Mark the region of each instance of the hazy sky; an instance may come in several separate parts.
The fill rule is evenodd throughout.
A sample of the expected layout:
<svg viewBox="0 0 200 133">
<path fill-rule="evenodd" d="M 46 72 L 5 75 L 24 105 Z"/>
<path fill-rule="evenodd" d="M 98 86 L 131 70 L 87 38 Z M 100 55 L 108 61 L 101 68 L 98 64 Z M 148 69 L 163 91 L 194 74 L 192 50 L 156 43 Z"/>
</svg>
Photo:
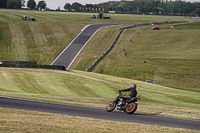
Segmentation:
<svg viewBox="0 0 200 133">
<path fill-rule="evenodd" d="M 81 5 L 90 4 L 97 4 L 110 1 L 121 1 L 119 0 L 43 0 L 46 1 L 47 5 L 47 7 L 49 7 L 51 9 L 58 9 L 59 5 L 60 7 L 60 9 L 62 10 L 65 8 L 63 8 L 66 3 L 70 3 L 71 4 L 77 2 L 83 4 Z M 184 0 L 186 1 L 195 2 L 195 1 L 200 2 L 200 0 Z M 39 1 L 42 1 L 40 0 L 35 0 L 35 1 L 37 5 Z M 25 0 L 26 2 L 29 0 Z M 27 5 L 26 3 L 25 5 Z"/>
</svg>

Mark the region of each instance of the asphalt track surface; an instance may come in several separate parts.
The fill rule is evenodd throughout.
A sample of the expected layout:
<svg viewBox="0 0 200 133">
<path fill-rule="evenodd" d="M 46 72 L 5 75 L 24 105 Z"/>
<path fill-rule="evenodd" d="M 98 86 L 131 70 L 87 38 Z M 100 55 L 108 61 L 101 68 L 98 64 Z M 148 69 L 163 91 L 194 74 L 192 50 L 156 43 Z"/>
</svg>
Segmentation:
<svg viewBox="0 0 200 133">
<path fill-rule="evenodd" d="M 124 24 L 114 23 L 104 23 L 102 24 L 94 24 L 90 25 L 81 32 L 79 34 L 60 54 L 51 64 L 52 65 L 61 65 L 67 67 L 65 68 L 69 68 L 77 56 L 87 43 L 98 30 L 99 29 L 102 27 L 116 25 L 122 25 Z"/>
<path fill-rule="evenodd" d="M 128 114 L 119 111 L 107 112 L 106 109 L 101 109 L 85 107 L 76 106 L 63 104 L 59 104 L 43 102 L 34 101 L 18 99 L 10 98 L 0 97 L 0 107 L 6 108 L 10 108 L 26 110 L 36 111 L 52 113 L 61 114 L 65 115 L 83 117 L 97 119 L 101 119 L 113 121 L 127 122 L 134 123 L 163 126 L 170 127 L 187 129 L 192 130 L 200 131 L 200 121 L 189 120 L 176 118 L 166 117 L 154 115 L 142 114 L 136 113 L 132 114 Z"/>
</svg>

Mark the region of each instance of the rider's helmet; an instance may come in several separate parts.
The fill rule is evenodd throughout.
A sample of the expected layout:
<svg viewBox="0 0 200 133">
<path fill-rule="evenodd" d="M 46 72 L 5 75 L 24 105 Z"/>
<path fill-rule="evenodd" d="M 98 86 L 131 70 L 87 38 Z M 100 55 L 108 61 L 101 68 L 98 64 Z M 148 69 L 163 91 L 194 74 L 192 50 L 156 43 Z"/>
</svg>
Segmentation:
<svg viewBox="0 0 200 133">
<path fill-rule="evenodd" d="M 136 89 L 137 86 L 134 84 L 132 84 L 131 87 L 132 88 Z"/>
</svg>

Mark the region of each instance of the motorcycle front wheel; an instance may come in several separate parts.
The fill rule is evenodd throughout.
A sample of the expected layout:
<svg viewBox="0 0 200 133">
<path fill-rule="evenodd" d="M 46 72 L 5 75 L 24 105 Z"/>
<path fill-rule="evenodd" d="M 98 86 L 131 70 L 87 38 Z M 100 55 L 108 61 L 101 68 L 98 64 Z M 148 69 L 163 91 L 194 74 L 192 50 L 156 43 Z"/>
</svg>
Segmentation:
<svg viewBox="0 0 200 133">
<path fill-rule="evenodd" d="M 116 106 L 116 102 L 114 101 L 109 104 L 108 105 L 106 108 L 107 113 L 108 112 L 112 112 L 115 108 Z"/>
<path fill-rule="evenodd" d="M 135 103 L 129 103 L 126 108 L 126 110 L 125 108 L 126 113 L 130 114 L 134 113 L 137 109 L 137 104 Z"/>
</svg>

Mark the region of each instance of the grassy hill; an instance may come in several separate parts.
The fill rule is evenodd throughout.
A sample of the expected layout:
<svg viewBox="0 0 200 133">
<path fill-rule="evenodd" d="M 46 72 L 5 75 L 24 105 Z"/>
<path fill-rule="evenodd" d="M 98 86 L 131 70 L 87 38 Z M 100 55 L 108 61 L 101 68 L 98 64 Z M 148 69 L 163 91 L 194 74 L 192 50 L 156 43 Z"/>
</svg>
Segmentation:
<svg viewBox="0 0 200 133">
<path fill-rule="evenodd" d="M 168 22 L 177 21 L 195 21 L 185 24 L 173 25 L 175 29 L 169 29 L 166 27 L 172 25 L 162 25 L 160 31 L 154 31 L 150 30 L 150 27 L 140 27 L 124 30 L 113 50 L 92 70 L 94 72 L 122 77 L 132 79 L 144 81 L 148 79 L 156 81 L 161 85 L 172 87 L 180 91 L 184 90 L 199 94 L 199 77 L 200 73 L 199 69 L 200 65 L 199 60 L 199 47 L 198 42 L 200 41 L 198 37 L 199 25 L 199 21 L 193 19 L 181 17 L 153 16 L 127 15 L 113 14 L 108 14 L 113 18 L 109 20 L 91 19 L 91 13 L 48 12 L 38 11 L 10 10 L 0 9 L 0 42 L 1 46 L 0 53 L 0 60 L 13 60 L 36 61 L 40 64 L 50 64 L 58 55 L 71 41 L 80 31 L 80 29 L 86 25 L 94 23 L 149 23 L 150 17 L 152 22 L 164 22 L 168 19 Z M 96 33 L 83 50 L 72 65 L 71 69 L 83 70 L 84 71 L 108 48 L 118 33 L 121 26 L 104 27 Z M 34 91 L 30 93 L 42 93 L 50 95 L 61 94 L 54 90 L 46 92 L 46 88 L 50 86 L 57 88 L 57 82 L 49 81 L 50 85 L 43 84 L 42 87 L 38 81 L 28 81 L 24 85 L 19 73 L 13 80 L 16 80 L 16 83 L 22 85 L 18 87 L 23 89 L 28 93 L 30 86 L 34 86 Z M 78 92 L 81 93 L 77 95 L 72 91 L 66 90 L 63 92 L 73 97 L 79 96 L 92 97 L 104 97 L 108 98 L 113 96 L 113 92 L 107 93 L 99 92 L 96 94 L 94 90 L 89 90 L 88 93 Z M 30 21 L 22 21 L 22 15 L 30 15 L 38 20 L 34 22 Z M 84 92 L 86 90 L 90 87 L 86 85 L 85 87 L 82 82 L 77 85 L 70 84 L 71 87 L 80 86 L 84 86 Z M 123 86 L 114 87 L 116 89 L 129 87 L 131 83 L 130 83 Z M 73 83 L 78 81 L 71 78 L 66 79 Z M 126 48 L 127 57 L 124 56 L 123 48 Z M 12 83 L 6 87 L 10 89 L 13 89 Z M 184 26 L 193 26 L 194 24 L 197 28 L 189 28 Z M 110 82 L 106 86 L 106 88 L 112 88 Z M 99 90 L 105 85 L 97 84 L 94 86 L 100 86 Z M 66 86 L 64 81 L 67 81 L 62 78 L 61 81 L 63 81 L 62 86 Z M 133 34 L 137 34 L 140 30 L 140 34 L 133 38 Z M 4 87 L 1 87 L 2 91 L 6 91 Z M 142 63 L 145 58 L 147 63 Z M 130 39 L 134 39 L 132 43 L 130 43 Z M 57 79 L 53 75 L 52 79 Z M 146 97 L 142 99 L 150 100 Z M 31 76 L 27 75 L 28 79 Z M 145 91 L 141 93 L 147 93 Z M 175 91 L 173 94 L 176 95 Z"/>
<path fill-rule="evenodd" d="M 57 56 L 73 39 L 80 31 L 83 26 L 94 23 L 149 23 L 150 17 L 153 22 L 165 22 L 167 19 L 169 22 L 176 21 L 198 21 L 179 25 L 174 25 L 174 29 L 166 29 L 166 25 L 162 25 L 161 30 L 155 31 L 150 30 L 149 27 L 141 29 L 139 28 L 141 27 L 125 30 L 120 37 L 116 45 L 109 55 L 103 60 L 100 63 L 93 71 L 94 72 L 141 80 L 151 79 L 156 81 L 160 84 L 162 84 L 191 91 L 199 91 L 199 55 L 198 34 L 199 28 L 180 28 L 180 26 L 200 26 L 199 21 L 182 17 L 152 16 L 109 14 L 112 19 L 109 20 L 91 19 L 90 13 L 79 13 L 57 12 L 30 11 L 22 10 L 10 10 L 0 9 L 0 41 L 1 45 L 0 54 L 0 60 L 14 60 L 36 61 L 40 64 L 50 64 Z M 72 66 L 72 69 L 84 70 L 108 48 L 118 33 L 120 26 L 114 26 L 102 28 L 86 46 Z M 22 21 L 22 15 L 30 16 L 30 15 L 38 20 L 34 22 L 30 21 Z M 126 44 L 126 48 L 127 58 L 122 51 L 122 50 Z M 140 34 L 133 38 L 131 37 L 139 30 L 141 30 Z M 147 60 L 146 64 L 143 63 L 143 59 Z M 130 43 L 130 39 L 134 39 L 132 43 Z M 182 81 L 184 81 L 184 87 L 183 85 Z"/>
<path fill-rule="evenodd" d="M 14 10 L 0 9 L 0 41 L 1 45 L 0 54 L 0 60 L 15 60 L 36 61 L 40 64 L 45 64 L 50 65 L 53 61 L 62 51 L 78 34 L 83 27 L 89 24 L 98 23 L 149 23 L 150 17 L 148 16 L 128 15 L 108 14 L 112 19 L 108 20 L 96 19 L 91 19 L 91 13 L 79 13 L 57 12 L 31 11 L 27 10 Z M 156 22 L 160 21 L 165 22 L 166 20 L 171 21 L 180 21 L 191 20 L 187 19 L 178 17 L 162 17 L 152 16 L 152 22 L 156 21 Z M 22 21 L 22 16 L 24 15 L 28 16 L 30 15 L 34 18 L 37 20 L 35 22 L 29 21 Z M 113 41 L 114 38 L 108 38 Z M 104 45 L 106 42 L 104 40 Z"/>
<path fill-rule="evenodd" d="M 200 100 L 199 93 L 183 90 L 157 85 L 147 83 L 130 79 L 94 73 L 74 70 L 72 71 L 39 70 L 37 69 L 22 69 L 4 68 L 0 68 L 0 92 L 1 96 L 20 98 L 27 99 L 60 103 L 77 105 L 101 108 L 105 108 L 109 102 L 113 100 L 118 94 L 117 90 L 127 88 L 133 83 L 137 84 L 138 88 L 138 95 L 143 98 L 139 104 L 137 112 L 148 113 L 152 114 L 170 116 L 182 118 L 195 119 L 200 120 L 200 111 L 199 113 L 200 106 L 199 104 Z"/>
<path fill-rule="evenodd" d="M 119 39 L 115 47 L 109 55 L 101 61 L 99 65 L 94 68 L 93 72 L 85 72 L 83 71 L 97 59 L 110 45 L 118 33 L 120 26 L 108 27 L 100 29 L 82 51 L 72 66 L 68 71 L 41 70 L 35 69 L 24 69 L 0 68 L 0 96 L 19 98 L 84 106 L 103 108 L 118 95 L 117 90 L 127 88 L 133 83 L 136 83 L 138 87 L 138 92 L 142 99 L 139 104 L 137 112 L 191 119 L 200 120 L 199 74 L 199 45 L 196 43 L 200 41 L 197 35 L 199 29 L 182 28 L 178 25 L 174 25 L 175 29 L 166 29 L 166 25 L 159 31 L 152 31 L 147 28 L 142 29 L 140 34 L 134 39 L 133 44 L 129 41 L 139 28 L 125 30 Z M 36 61 L 40 64 L 50 64 L 59 54 L 77 35 L 82 27 L 89 24 L 98 23 L 150 23 L 150 16 L 108 14 L 113 19 L 109 20 L 90 19 L 91 13 L 85 13 L 50 12 L 36 11 L 10 10 L 0 9 L 0 60 L 7 61 L 7 60 L 14 61 L 22 60 L 27 61 Z M 116 131 L 109 127 L 118 127 L 125 123 L 118 123 L 85 119 L 84 120 L 72 117 L 43 113 L 6 109 L 0 108 L 2 117 L 0 129 L 7 131 L 30 131 L 35 130 L 47 132 L 54 131 L 49 127 L 54 127 L 55 131 L 65 131 L 67 126 L 68 130 L 73 131 L 78 128 L 87 132 L 95 127 L 95 131 Z M 137 127 L 138 131 L 149 132 L 184 132 L 182 129 L 172 129 L 150 126 L 131 124 L 128 127 Z M 198 21 L 192 19 L 181 17 L 151 16 L 152 22 L 179 21 Z M 38 21 L 21 21 L 22 15 L 30 16 L 29 14 Z M 149 84 L 141 81 L 150 79 L 160 83 L 157 85 Z M 121 50 L 127 43 L 126 51 L 128 55 L 126 58 Z M 199 25 L 199 22 L 181 25 L 182 26 Z M 105 123 L 101 128 L 93 123 Z M 70 120 L 69 126 L 63 125 L 67 120 Z M 129 128 L 120 129 L 118 131 L 129 131 Z M 147 63 L 143 64 L 143 59 L 146 59 Z M 80 126 L 83 122 L 84 128 Z M 76 127 L 78 120 L 78 127 Z"/>
<path fill-rule="evenodd" d="M 112 52 L 92 71 L 95 72 L 140 80 L 144 81 L 148 79 L 171 87 L 185 89 L 190 89 L 195 91 L 199 91 L 199 57 L 198 32 L 199 28 L 195 29 L 177 29 L 175 25 L 173 30 L 167 29 L 163 29 L 159 31 L 152 31 L 147 28 L 141 30 L 141 34 L 135 38 L 133 43 L 127 43 L 140 28 L 136 28 L 127 30 L 124 31 Z M 38 64 L 51 64 L 52 62 L 67 45 L 77 36 L 80 31 L 80 29 L 86 25 L 96 23 L 149 23 L 151 18 L 152 23 L 157 22 L 164 22 L 168 19 L 168 22 L 181 21 L 197 21 L 197 23 L 192 23 L 188 25 L 199 25 L 199 21 L 193 19 L 181 17 L 159 16 L 150 16 L 114 14 L 108 14 L 112 19 L 108 20 L 96 19 L 91 19 L 91 14 L 89 13 L 48 12 L 20 10 L 12 10 L 0 9 L 0 42 L 1 46 L 0 53 L 0 60 L 7 61 L 37 61 Z M 72 65 L 71 69 L 83 70 L 84 71 L 103 53 L 104 53 L 111 44 L 118 33 L 121 26 L 114 26 L 102 28 L 86 46 L 79 56 Z M 22 21 L 22 15 L 30 16 L 30 15 L 37 20 L 35 22 L 29 21 Z M 123 47 L 127 42 L 126 52 L 128 55 L 126 58 L 122 52 Z M 144 59 L 148 60 L 146 64 L 142 63 Z M 162 27 L 165 28 L 164 24 Z"/>
<path fill-rule="evenodd" d="M 198 36 L 200 27 L 200 22 L 193 22 L 185 24 L 179 24 L 173 25 L 174 29 L 166 28 L 172 25 L 162 25 L 159 31 L 150 30 L 151 27 L 140 27 L 125 30 L 120 37 L 113 50 L 91 71 L 94 72 L 118 76 L 126 78 L 130 78 L 143 81 L 148 80 L 152 80 L 158 83 L 163 85 L 192 91 L 200 91 L 200 51 L 199 53 L 200 47 L 199 43 L 200 39 Z M 74 69 L 85 70 L 87 69 L 85 64 L 92 64 L 98 56 L 99 57 L 109 46 L 103 48 L 105 42 L 97 40 L 101 40 L 118 35 L 119 29 L 110 27 L 108 28 L 104 28 L 98 32 L 85 48 L 72 65 L 71 68 Z M 104 34 L 106 29 L 112 34 Z M 143 64 L 144 58 L 147 63 Z M 123 52 L 123 48 L 125 48 L 126 52 Z M 136 33 L 140 30 L 140 34 Z M 129 42 L 132 38 L 133 42 Z M 99 49 L 92 50 L 97 47 Z M 125 53 L 128 53 L 126 58 Z M 107 43 L 111 45 L 111 42 Z M 132 36 L 137 35 L 134 37 Z"/>
</svg>

